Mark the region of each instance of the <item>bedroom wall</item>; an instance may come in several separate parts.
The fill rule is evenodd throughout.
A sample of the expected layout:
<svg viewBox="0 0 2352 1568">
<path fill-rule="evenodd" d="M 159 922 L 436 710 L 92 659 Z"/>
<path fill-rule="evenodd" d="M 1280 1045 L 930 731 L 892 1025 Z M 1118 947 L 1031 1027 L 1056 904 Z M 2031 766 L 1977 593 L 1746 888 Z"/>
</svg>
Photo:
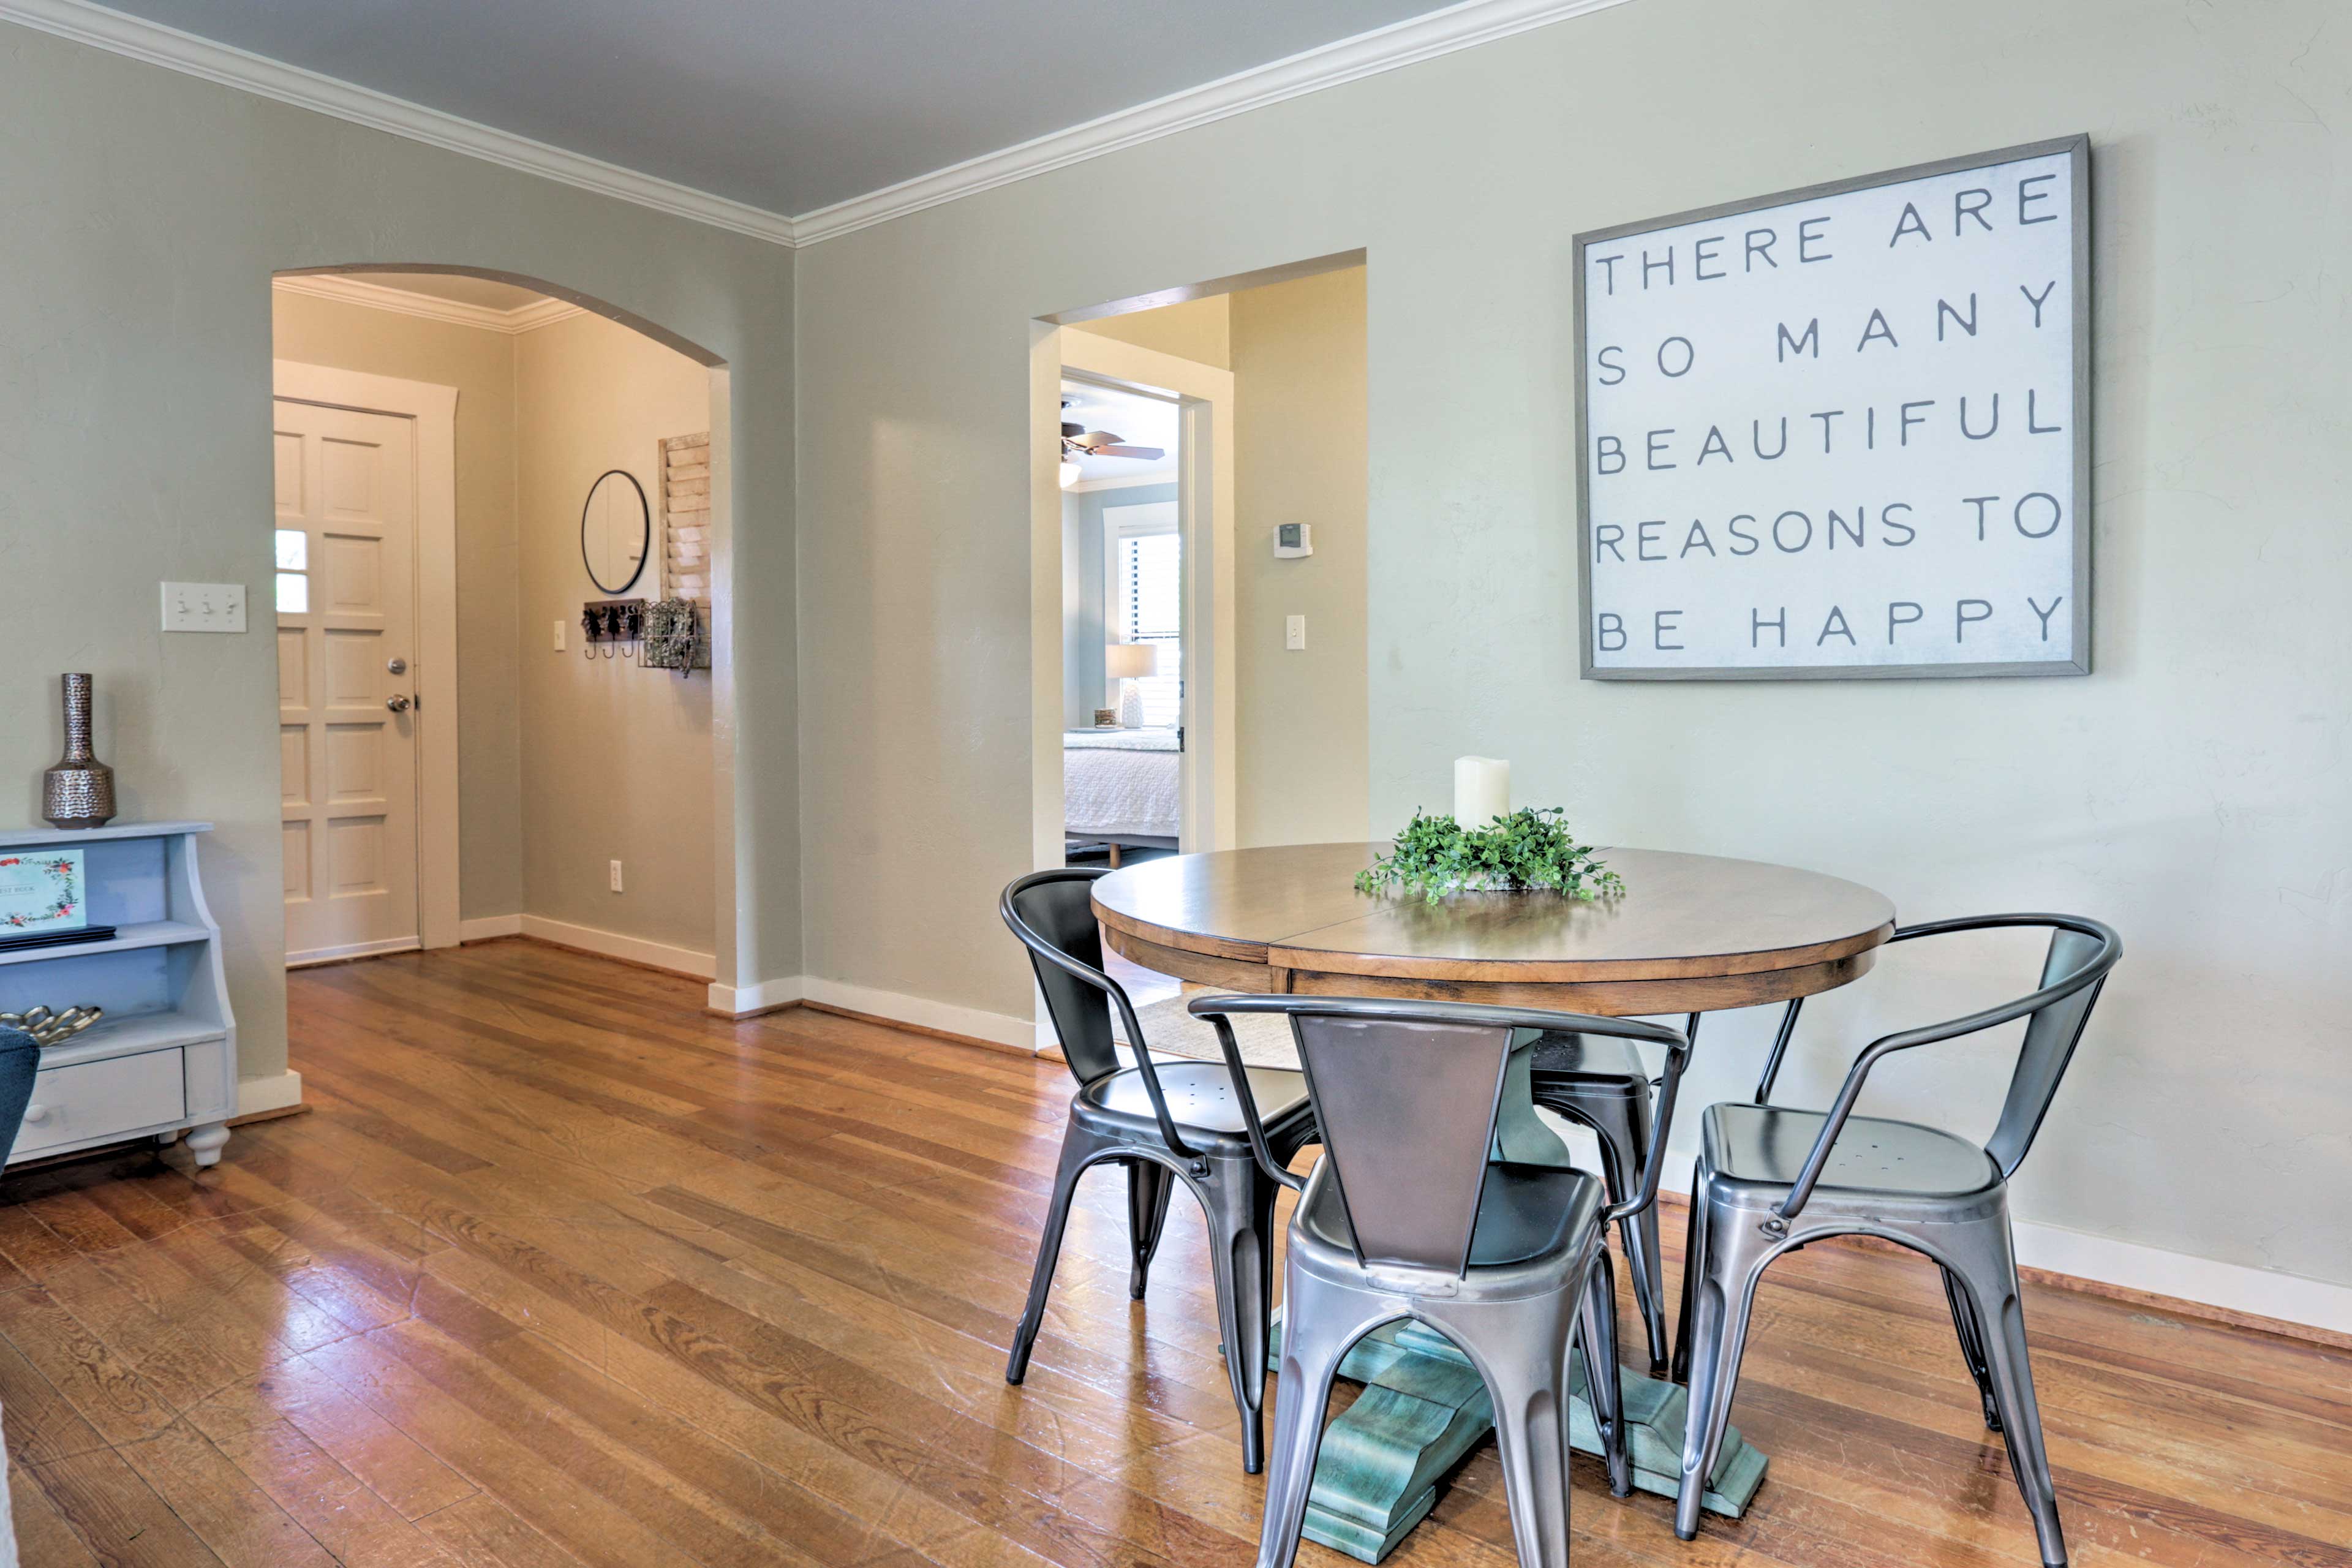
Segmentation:
<svg viewBox="0 0 2352 1568">
<path fill-rule="evenodd" d="M 525 931 L 557 940 L 584 940 L 579 931 L 617 934 L 664 951 L 637 953 L 646 961 L 707 974 L 714 951 L 711 683 L 706 672 L 685 678 L 618 658 L 584 658 L 578 620 L 586 600 L 660 597 L 657 565 L 651 556 L 640 579 L 619 595 L 607 595 L 588 578 L 581 552 L 580 511 L 596 478 L 615 468 L 635 476 L 659 521 L 659 440 L 709 429 L 709 374 L 702 365 L 607 319 L 583 314 L 514 337 L 518 411 L 517 462 L 523 748 Z M 571 628 L 567 651 L 553 651 L 548 631 L 560 619 Z M 606 866 L 623 860 L 625 891 L 610 890 Z"/>
<path fill-rule="evenodd" d="M 731 744 L 736 848 L 727 869 L 742 898 L 729 944 L 751 976 L 800 973 L 796 554 L 793 526 L 793 252 L 18 27 L 0 27 L 0 86 L 11 132 L 0 143 L 0 188 L 8 191 L 10 244 L 0 247 L 0 293 L 15 303 L 0 324 L 0 565 L 9 582 L 44 585 L 13 606 L 12 635 L 26 654 L 0 686 L 0 774 L 14 780 L 9 820 L 37 821 L 39 776 L 59 750 L 55 674 L 87 668 L 98 678 L 98 752 L 117 769 L 124 818 L 213 820 L 205 879 L 225 941 L 242 1072 L 258 1102 L 292 1089 L 287 1068 L 276 682 L 269 588 L 271 273 L 282 269 L 374 263 L 458 266 L 554 281 L 688 338 L 730 365 L 733 419 L 734 566 L 741 601 L 760 611 L 728 626 L 725 657 L 748 672 Z M 159 580 L 246 584 L 249 630 L 243 636 L 163 635 L 157 626 Z"/>
<path fill-rule="evenodd" d="M 1028 354 L 1038 317 L 1362 247 L 1369 259 L 1368 780 L 1375 831 L 1445 791 L 1449 759 L 1474 751 L 1511 758 L 1520 799 L 1567 804 L 1588 837 L 1800 863 L 1880 887 L 1907 919 L 2054 905 L 2114 919 L 2128 950 L 2016 1196 L 2047 1258 L 2099 1259 L 2122 1243 L 2314 1280 L 2352 1287 L 2352 826 L 2343 672 L 2352 666 L 2352 540 L 2340 520 L 2352 479 L 2343 255 L 2352 226 L 2334 122 L 2352 114 L 2352 38 L 2333 3 L 1981 0 L 1966 7 L 1638 0 L 1122 150 L 1118 183 L 1066 167 L 824 242 L 800 253 L 803 633 L 828 667 L 804 691 L 809 908 L 809 973 L 978 1015 L 1028 1018 L 1032 980 L 992 920 L 996 890 L 1032 862 Z M 2076 679 L 1604 685 L 1577 679 L 1572 239 L 1580 230 L 2078 131 L 2094 142 L 2097 673 Z M 1986 947 L 1892 955 L 1868 982 L 1814 1008 L 1791 1094 L 1809 1097 L 1870 1028 L 2014 993 L 2031 958 Z M 1989 1126 L 1995 1043 L 1909 1062 L 1872 1092 L 1872 1110 Z M 1711 1021 L 1687 1094 L 1700 1104 L 1750 1088 L 1770 1022 L 1740 1013 Z M 876 723 L 877 669 L 926 670 Z M 2246 1172 L 2262 1175 L 2261 1223 L 2245 1221 Z M 904 651 L 907 626 L 930 626 L 928 658 Z"/>
<path fill-rule="evenodd" d="M 467 921 L 516 915 L 523 910 L 520 718 L 518 658 L 514 336 L 281 290 L 272 290 L 273 339 L 278 358 L 457 387 L 455 435 L 458 624 L 460 915 Z"/>
</svg>

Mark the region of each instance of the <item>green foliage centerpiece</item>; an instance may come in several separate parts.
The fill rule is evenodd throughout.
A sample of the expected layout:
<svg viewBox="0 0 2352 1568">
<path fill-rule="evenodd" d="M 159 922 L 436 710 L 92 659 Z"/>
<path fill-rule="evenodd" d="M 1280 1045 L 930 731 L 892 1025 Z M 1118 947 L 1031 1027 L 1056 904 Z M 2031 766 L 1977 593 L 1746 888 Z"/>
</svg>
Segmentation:
<svg viewBox="0 0 2352 1568">
<path fill-rule="evenodd" d="M 1465 828 L 1452 816 L 1416 815 L 1395 838 L 1391 851 L 1356 877 L 1356 888 L 1369 894 L 1393 889 L 1435 903 L 1452 893 L 1476 890 L 1549 890 L 1586 902 L 1622 893 L 1622 879 L 1602 865 L 1594 847 L 1578 843 L 1564 825 L 1564 808 L 1524 808 L 1492 818 L 1488 826 Z"/>
</svg>

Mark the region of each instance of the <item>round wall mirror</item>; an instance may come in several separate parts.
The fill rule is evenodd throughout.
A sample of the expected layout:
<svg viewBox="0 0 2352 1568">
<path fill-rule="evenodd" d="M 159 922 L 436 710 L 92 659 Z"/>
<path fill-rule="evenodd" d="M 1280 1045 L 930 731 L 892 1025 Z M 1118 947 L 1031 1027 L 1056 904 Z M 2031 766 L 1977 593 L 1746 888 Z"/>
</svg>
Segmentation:
<svg viewBox="0 0 2352 1568">
<path fill-rule="evenodd" d="M 618 595 L 632 586 L 641 572 L 648 548 L 650 530 L 649 508 L 643 489 L 629 472 L 615 469 L 603 474 L 591 488 L 583 513 L 581 535 L 583 559 L 593 583 L 603 594 Z"/>
</svg>

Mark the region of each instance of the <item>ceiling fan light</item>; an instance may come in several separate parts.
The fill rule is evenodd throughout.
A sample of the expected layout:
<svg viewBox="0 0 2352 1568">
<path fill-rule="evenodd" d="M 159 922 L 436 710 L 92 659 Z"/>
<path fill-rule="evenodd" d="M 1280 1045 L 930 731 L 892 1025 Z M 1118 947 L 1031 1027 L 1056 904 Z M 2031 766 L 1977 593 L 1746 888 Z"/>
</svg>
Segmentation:
<svg viewBox="0 0 2352 1568">
<path fill-rule="evenodd" d="M 1081 466 L 1076 461 L 1066 457 L 1058 464 L 1058 486 L 1064 489 L 1068 489 L 1078 480 L 1082 473 Z"/>
</svg>

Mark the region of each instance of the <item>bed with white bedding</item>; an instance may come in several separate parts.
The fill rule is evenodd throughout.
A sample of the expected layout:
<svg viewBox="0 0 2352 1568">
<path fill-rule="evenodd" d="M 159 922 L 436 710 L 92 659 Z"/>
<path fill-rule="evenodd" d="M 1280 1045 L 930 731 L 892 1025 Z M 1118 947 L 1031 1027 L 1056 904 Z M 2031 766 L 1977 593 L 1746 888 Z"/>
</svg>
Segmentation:
<svg viewBox="0 0 2352 1568">
<path fill-rule="evenodd" d="M 1066 836 L 1071 842 L 1177 848 L 1180 811 L 1179 778 L 1180 741 L 1174 729 L 1073 730 L 1065 734 L 1065 790 Z"/>
</svg>

